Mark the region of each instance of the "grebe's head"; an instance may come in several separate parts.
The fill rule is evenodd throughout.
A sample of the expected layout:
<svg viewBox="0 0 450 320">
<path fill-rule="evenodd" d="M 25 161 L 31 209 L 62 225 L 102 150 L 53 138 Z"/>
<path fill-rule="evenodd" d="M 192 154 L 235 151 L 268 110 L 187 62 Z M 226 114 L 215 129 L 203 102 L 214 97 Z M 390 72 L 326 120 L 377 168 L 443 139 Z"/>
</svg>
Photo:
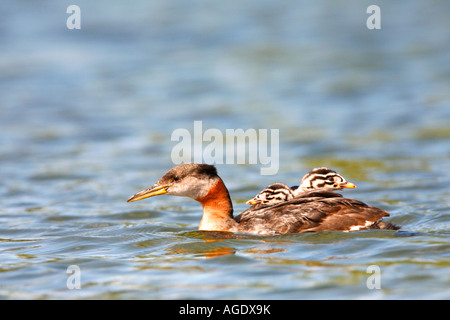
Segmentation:
<svg viewBox="0 0 450 320">
<path fill-rule="evenodd" d="M 299 187 L 296 191 L 300 192 L 300 191 L 323 190 L 331 191 L 346 188 L 356 188 L 356 185 L 345 180 L 346 179 L 333 170 L 325 167 L 320 167 L 312 170 L 308 173 L 302 178 L 301 183 Z"/>
<path fill-rule="evenodd" d="M 192 163 L 185 163 L 174 167 L 161 177 L 157 183 L 148 188 L 137 193 L 128 199 L 127 202 L 138 201 L 146 198 L 164 194 L 189 197 L 195 199 L 199 199 L 207 195 L 209 191 L 217 182 L 220 178 L 217 174 L 217 170 L 213 165 Z"/>
<path fill-rule="evenodd" d="M 279 202 L 291 200 L 294 196 L 293 190 L 284 184 L 280 183 L 276 183 L 270 185 L 264 189 L 252 199 L 247 201 L 246 204 L 253 205 L 266 204 L 271 205 L 269 204 L 274 204 Z"/>
</svg>

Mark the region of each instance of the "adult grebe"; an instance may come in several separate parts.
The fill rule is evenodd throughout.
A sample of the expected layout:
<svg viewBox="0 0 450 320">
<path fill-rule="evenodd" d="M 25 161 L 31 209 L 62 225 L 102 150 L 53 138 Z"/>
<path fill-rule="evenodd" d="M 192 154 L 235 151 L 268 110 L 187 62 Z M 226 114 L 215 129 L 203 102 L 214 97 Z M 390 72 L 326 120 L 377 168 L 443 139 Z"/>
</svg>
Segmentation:
<svg viewBox="0 0 450 320">
<path fill-rule="evenodd" d="M 273 204 L 283 201 L 288 201 L 305 192 L 316 190 L 329 191 L 339 190 L 345 188 L 356 188 L 356 185 L 347 181 L 334 170 L 324 167 L 314 168 L 304 176 L 301 180 L 300 186 L 289 187 L 282 183 L 275 183 L 270 185 L 264 189 L 253 198 L 247 201 L 246 204 L 252 205 Z"/>
<path fill-rule="evenodd" d="M 369 229 L 397 229 L 399 228 L 380 220 L 390 215 L 385 211 L 371 206 L 357 200 L 344 198 L 340 195 L 329 191 L 316 191 L 306 192 L 289 201 L 278 203 L 271 206 L 251 207 L 237 217 L 233 217 L 233 208 L 228 190 L 213 165 L 188 163 L 176 166 L 163 175 L 156 184 L 130 197 L 127 202 L 135 201 L 162 194 L 182 196 L 187 196 L 199 202 L 203 208 L 203 215 L 198 229 L 208 231 L 223 231 L 264 235 L 269 235 L 315 231 L 351 231 Z"/>
</svg>

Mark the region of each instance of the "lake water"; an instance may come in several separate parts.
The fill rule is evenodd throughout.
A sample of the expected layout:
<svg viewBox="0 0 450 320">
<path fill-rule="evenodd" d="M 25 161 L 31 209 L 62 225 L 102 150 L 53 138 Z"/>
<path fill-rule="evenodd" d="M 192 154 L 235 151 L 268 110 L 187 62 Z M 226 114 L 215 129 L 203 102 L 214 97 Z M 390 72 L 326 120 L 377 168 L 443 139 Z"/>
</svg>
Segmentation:
<svg viewBox="0 0 450 320">
<path fill-rule="evenodd" d="M 368 1 L 132 1 L 74 1 L 11 1 L 1 4 L 0 17 L 0 299 L 450 299 L 450 3 L 446 1 L 377 1 L 381 11 L 381 30 L 369 30 L 366 26 Z M 236 214 L 249 207 L 244 203 L 265 186 L 276 181 L 294 185 L 313 167 L 329 165 L 359 187 L 342 193 L 391 212 L 390 222 L 403 226 L 400 232 L 375 230 L 349 233 L 331 232 L 262 237 L 197 231 L 202 207 L 192 199 L 164 196 L 126 204 L 129 196 L 152 184 L 174 165 L 170 154 L 176 143 L 170 139 L 173 131 L 182 127 L 192 132 L 195 121 L 202 121 L 203 129 L 279 129 L 279 169 L 276 175 L 260 175 L 261 164 L 218 164 L 218 170 L 230 191 Z M 81 8 L 81 30 L 68 30 L 66 8 L 73 3 Z"/>
</svg>

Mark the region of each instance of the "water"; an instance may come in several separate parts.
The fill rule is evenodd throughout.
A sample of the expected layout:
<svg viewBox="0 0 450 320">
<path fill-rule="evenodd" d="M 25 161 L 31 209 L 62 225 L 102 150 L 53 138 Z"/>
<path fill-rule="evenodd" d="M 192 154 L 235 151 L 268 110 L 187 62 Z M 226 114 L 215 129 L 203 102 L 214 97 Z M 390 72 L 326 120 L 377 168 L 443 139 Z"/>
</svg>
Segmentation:
<svg viewBox="0 0 450 320">
<path fill-rule="evenodd" d="M 7 299 L 450 299 L 450 208 L 450 63 L 449 5 L 447 1 L 379 1 L 382 15 L 381 30 L 368 31 L 366 24 L 368 2 L 298 1 L 223 1 L 207 4 L 201 1 L 134 1 L 133 6 L 117 1 L 77 1 L 82 13 L 81 30 L 66 29 L 68 1 L 10 2 L 0 5 L 0 155 L 1 169 L 0 192 L 0 298 Z M 247 208 L 246 201 L 271 182 L 281 181 L 293 186 L 313 166 L 330 166 L 359 187 L 344 194 L 390 211 L 390 221 L 402 226 L 402 231 L 331 232 L 264 237 L 196 231 L 202 210 L 194 200 L 175 197 L 158 197 L 134 203 L 125 203 L 130 195 L 152 184 L 171 167 L 172 132 L 180 127 L 192 130 L 195 119 L 202 121 L 204 129 L 280 129 L 280 162 L 277 176 L 259 175 L 260 165 L 221 164 L 216 167 L 231 192 L 236 214 Z M 79 266 L 81 289 L 70 289 L 68 266 Z M 370 267 L 380 267 L 380 289 L 369 289 Z"/>
</svg>

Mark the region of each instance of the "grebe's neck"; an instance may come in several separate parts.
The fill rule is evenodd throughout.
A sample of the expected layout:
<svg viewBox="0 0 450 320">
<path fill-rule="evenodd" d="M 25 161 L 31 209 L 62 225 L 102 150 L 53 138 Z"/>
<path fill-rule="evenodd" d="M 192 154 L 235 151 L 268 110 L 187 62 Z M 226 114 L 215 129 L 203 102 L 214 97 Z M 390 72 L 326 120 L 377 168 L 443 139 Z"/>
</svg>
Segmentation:
<svg viewBox="0 0 450 320">
<path fill-rule="evenodd" d="M 225 185 L 220 177 L 218 177 L 217 181 L 213 184 L 206 195 L 196 199 L 203 206 L 203 215 L 198 229 L 208 231 L 232 231 L 237 224 L 237 223 L 233 218 L 233 207 L 229 193 Z"/>
</svg>

